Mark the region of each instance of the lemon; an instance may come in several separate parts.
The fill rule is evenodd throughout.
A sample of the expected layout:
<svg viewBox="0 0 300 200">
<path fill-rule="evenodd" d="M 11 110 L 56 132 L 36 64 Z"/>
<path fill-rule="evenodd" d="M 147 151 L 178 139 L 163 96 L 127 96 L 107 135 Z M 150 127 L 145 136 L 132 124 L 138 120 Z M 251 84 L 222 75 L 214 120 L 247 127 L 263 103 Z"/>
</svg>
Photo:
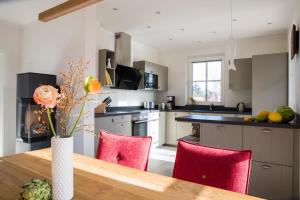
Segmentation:
<svg viewBox="0 0 300 200">
<path fill-rule="evenodd" d="M 271 112 L 270 114 L 269 112 L 268 118 L 270 122 L 277 123 L 281 123 L 282 121 L 282 115 L 280 113 L 276 112 Z"/>
</svg>

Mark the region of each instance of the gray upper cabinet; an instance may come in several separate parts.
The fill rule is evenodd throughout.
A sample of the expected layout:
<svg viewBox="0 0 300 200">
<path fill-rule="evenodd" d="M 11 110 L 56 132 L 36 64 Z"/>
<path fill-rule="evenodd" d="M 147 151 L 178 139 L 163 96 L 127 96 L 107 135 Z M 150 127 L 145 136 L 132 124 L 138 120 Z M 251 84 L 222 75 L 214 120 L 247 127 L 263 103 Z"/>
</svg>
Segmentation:
<svg viewBox="0 0 300 200">
<path fill-rule="evenodd" d="M 281 53 L 279 54 L 275 54 L 261 55 L 253 56 L 252 61 L 252 110 L 254 115 L 258 114 L 262 110 L 268 110 L 272 111 L 276 109 L 279 105 L 287 105 L 288 95 L 288 53 Z"/>
<path fill-rule="evenodd" d="M 251 90 L 252 86 L 252 59 L 250 58 L 246 58 L 242 59 L 235 59 L 235 65 L 237 70 L 236 71 L 230 70 L 229 73 L 229 88 L 233 90 L 243 90 L 241 89 L 247 90 Z"/>
<path fill-rule="evenodd" d="M 158 90 L 161 91 L 167 91 L 168 89 L 168 68 L 164 66 L 153 63 L 146 61 L 135 61 L 137 62 L 133 62 L 133 67 L 139 69 L 140 71 L 143 75 L 143 77 L 140 84 L 139 89 L 144 89 L 144 73 L 152 73 L 158 75 Z"/>
</svg>

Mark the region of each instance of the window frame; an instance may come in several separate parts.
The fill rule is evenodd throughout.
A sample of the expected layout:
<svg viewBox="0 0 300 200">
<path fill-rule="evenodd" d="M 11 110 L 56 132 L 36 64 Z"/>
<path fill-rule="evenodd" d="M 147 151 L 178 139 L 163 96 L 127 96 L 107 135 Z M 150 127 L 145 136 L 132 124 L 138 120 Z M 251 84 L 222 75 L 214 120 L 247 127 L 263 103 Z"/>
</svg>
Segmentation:
<svg viewBox="0 0 300 200">
<path fill-rule="evenodd" d="M 193 63 L 200 62 L 219 61 L 221 61 L 221 101 L 219 102 L 215 102 L 211 101 L 199 102 L 201 101 L 196 102 L 196 105 L 207 105 L 211 104 L 218 105 L 224 105 L 224 98 L 225 100 L 224 92 L 225 88 L 224 87 L 224 79 L 225 75 L 224 66 L 224 56 L 218 55 L 220 56 L 201 56 L 193 57 L 188 59 L 188 71 L 187 90 L 187 96 L 186 100 L 188 105 L 189 101 L 188 97 L 192 96 L 193 73 Z M 206 77 L 207 79 L 207 75 L 206 73 Z"/>
</svg>

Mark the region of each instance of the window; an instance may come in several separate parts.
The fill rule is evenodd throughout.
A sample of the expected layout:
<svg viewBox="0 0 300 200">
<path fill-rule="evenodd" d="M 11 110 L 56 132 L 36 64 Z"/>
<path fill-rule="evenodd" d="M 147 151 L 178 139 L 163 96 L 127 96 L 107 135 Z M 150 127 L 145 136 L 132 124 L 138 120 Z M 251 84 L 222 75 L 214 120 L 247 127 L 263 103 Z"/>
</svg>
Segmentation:
<svg viewBox="0 0 300 200">
<path fill-rule="evenodd" d="M 191 88 L 189 89 L 194 100 L 198 103 L 214 103 L 218 104 L 222 103 L 222 59 L 215 59 L 211 60 L 207 59 L 208 60 L 193 60 L 191 63 L 191 74 L 190 78 L 191 78 L 190 84 Z"/>
</svg>

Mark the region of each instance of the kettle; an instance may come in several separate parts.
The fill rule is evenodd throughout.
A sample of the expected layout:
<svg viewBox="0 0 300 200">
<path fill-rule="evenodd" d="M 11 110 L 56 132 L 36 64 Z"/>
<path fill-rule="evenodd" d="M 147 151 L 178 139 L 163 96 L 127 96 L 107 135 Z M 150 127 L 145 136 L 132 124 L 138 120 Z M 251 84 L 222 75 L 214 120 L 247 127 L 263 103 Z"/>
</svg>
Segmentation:
<svg viewBox="0 0 300 200">
<path fill-rule="evenodd" d="M 246 107 L 244 102 L 239 102 L 237 105 L 237 111 L 240 112 L 244 112 Z"/>
</svg>

